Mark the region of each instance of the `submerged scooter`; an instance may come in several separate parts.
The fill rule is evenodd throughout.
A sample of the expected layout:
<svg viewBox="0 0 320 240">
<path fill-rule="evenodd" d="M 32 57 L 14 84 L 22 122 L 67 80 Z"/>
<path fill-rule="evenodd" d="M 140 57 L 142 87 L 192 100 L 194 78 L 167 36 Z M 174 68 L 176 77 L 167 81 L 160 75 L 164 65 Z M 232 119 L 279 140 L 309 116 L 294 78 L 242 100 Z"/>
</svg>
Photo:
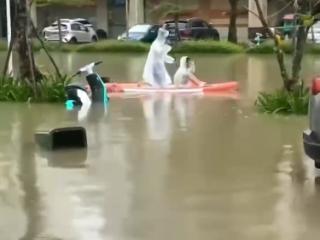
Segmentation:
<svg viewBox="0 0 320 240">
<path fill-rule="evenodd" d="M 93 62 L 79 69 L 72 77 L 72 78 L 82 74 L 85 74 L 89 87 L 89 89 L 85 89 L 85 88 L 78 85 L 69 85 L 65 87 L 67 97 L 66 106 L 67 110 L 72 110 L 75 106 L 79 106 L 83 107 L 88 108 L 90 107 L 91 103 L 99 103 L 104 105 L 105 107 L 109 100 L 107 89 L 101 77 L 96 73 L 93 70 L 94 67 L 102 63 L 102 60 L 97 62 Z"/>
</svg>

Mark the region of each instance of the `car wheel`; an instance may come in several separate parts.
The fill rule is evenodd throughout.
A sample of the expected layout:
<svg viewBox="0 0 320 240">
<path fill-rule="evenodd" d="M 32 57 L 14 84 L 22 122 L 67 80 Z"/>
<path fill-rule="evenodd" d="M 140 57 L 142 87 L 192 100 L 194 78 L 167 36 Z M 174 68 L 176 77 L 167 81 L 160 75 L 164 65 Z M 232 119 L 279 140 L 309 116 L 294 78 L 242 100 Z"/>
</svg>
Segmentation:
<svg viewBox="0 0 320 240">
<path fill-rule="evenodd" d="M 69 43 L 74 44 L 78 43 L 77 42 L 77 39 L 74 37 L 72 37 L 69 42 Z"/>
<path fill-rule="evenodd" d="M 315 168 L 320 169 L 320 161 L 319 160 L 315 160 Z"/>
<path fill-rule="evenodd" d="M 92 38 L 92 42 L 97 42 L 98 40 L 96 36 L 93 36 Z"/>
</svg>

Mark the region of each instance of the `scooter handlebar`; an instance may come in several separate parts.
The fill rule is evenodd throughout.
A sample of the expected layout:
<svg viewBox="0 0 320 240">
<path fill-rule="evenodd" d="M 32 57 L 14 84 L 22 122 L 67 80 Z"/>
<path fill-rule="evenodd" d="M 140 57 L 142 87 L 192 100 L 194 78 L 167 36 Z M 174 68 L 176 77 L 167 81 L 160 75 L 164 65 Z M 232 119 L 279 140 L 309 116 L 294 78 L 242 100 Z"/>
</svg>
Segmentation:
<svg viewBox="0 0 320 240">
<path fill-rule="evenodd" d="M 71 76 L 71 78 L 77 77 L 76 76 L 81 74 L 81 71 L 77 71 L 76 73 Z"/>
<path fill-rule="evenodd" d="M 78 75 L 82 74 L 84 72 L 92 72 L 92 68 L 95 66 L 99 65 L 103 62 L 101 61 L 96 61 L 98 62 L 93 62 L 81 68 L 73 75 L 72 74 L 72 78 L 76 77 Z"/>
</svg>

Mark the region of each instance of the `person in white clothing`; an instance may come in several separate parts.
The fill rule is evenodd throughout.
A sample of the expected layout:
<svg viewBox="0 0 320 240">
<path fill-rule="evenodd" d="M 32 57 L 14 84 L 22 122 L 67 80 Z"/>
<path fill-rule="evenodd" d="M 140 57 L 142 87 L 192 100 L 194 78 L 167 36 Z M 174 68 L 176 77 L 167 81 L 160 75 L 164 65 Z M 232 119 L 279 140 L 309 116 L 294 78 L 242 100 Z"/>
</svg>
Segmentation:
<svg viewBox="0 0 320 240">
<path fill-rule="evenodd" d="M 202 81 L 201 81 L 194 75 L 195 71 L 195 64 L 193 60 L 189 57 L 187 56 L 182 56 L 180 60 L 180 65 L 176 72 L 174 76 L 174 83 L 176 87 L 187 86 L 194 86 L 201 87 L 205 85 L 206 83 Z"/>
<path fill-rule="evenodd" d="M 166 87 L 172 84 L 172 80 L 166 68 L 166 64 L 173 64 L 176 60 L 168 54 L 171 51 L 172 47 L 165 42 L 169 34 L 169 33 L 164 26 L 159 28 L 157 37 L 152 44 L 149 51 L 146 61 L 143 73 L 143 81 L 148 85 L 155 87 L 160 87 L 158 88 Z"/>
</svg>

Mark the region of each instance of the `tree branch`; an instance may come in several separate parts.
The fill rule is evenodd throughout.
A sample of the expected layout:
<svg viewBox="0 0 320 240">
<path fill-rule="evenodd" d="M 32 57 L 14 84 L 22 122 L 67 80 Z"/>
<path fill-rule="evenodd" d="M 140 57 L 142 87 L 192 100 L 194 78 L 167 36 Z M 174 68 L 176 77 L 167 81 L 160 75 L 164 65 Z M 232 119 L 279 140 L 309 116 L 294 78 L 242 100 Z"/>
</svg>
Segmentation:
<svg viewBox="0 0 320 240">
<path fill-rule="evenodd" d="M 11 38 L 8 50 L 6 57 L 4 66 L 2 74 L 4 76 L 6 76 L 8 69 L 9 63 L 11 56 L 11 55 L 13 48 L 15 40 L 15 34 L 13 34 Z M 14 30 L 13 33 L 15 32 Z"/>
<path fill-rule="evenodd" d="M 254 0 L 256 5 L 260 22 L 270 35 L 273 39 L 275 44 L 277 58 L 281 74 L 283 81 L 285 87 L 289 81 L 289 76 L 287 70 L 285 66 L 284 59 L 284 55 L 282 49 L 281 51 L 279 40 L 278 40 L 276 35 L 272 32 L 263 13 L 259 0 Z"/>
<path fill-rule="evenodd" d="M 34 32 L 36 36 L 36 37 L 40 43 L 41 47 L 45 52 L 49 59 L 55 69 L 56 72 L 60 79 L 61 77 L 62 79 L 62 76 L 57 65 L 56 64 L 53 58 L 47 49 L 43 41 L 39 35 L 37 31 L 31 18 L 30 14 L 28 14 L 28 16 L 30 19 L 30 21 L 32 29 Z"/>
</svg>

